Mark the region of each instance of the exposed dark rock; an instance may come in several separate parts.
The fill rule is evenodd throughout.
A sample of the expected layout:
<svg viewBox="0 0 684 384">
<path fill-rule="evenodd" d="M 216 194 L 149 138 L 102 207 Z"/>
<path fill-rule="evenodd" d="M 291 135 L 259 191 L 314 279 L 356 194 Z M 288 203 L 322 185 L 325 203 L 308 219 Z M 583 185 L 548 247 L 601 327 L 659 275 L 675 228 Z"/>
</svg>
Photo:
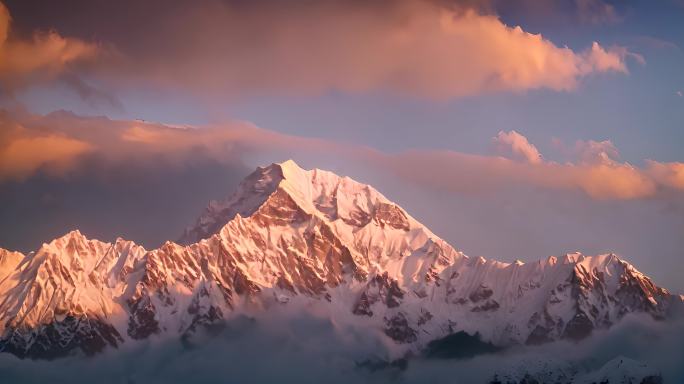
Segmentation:
<svg viewBox="0 0 684 384">
<path fill-rule="evenodd" d="M 547 328 L 537 325 L 529 335 L 526 340 L 525 344 L 530 345 L 538 345 L 546 343 L 553 341 L 553 338 L 549 335 L 551 334 L 551 330 Z"/>
<path fill-rule="evenodd" d="M 496 311 L 500 306 L 498 302 L 494 300 L 489 300 L 484 303 L 471 309 L 472 312 L 481 312 L 492 311 Z"/>
<path fill-rule="evenodd" d="M 362 210 L 355 210 L 350 212 L 348 216 L 344 216 L 340 217 L 344 223 L 353 226 L 359 227 L 363 227 L 372 221 L 372 216 L 366 212 Z"/>
<path fill-rule="evenodd" d="M 585 313 L 580 311 L 568 322 L 563 333 L 562 337 L 567 339 L 576 340 L 580 340 L 590 335 L 594 328 L 593 322 L 589 319 Z"/>
<path fill-rule="evenodd" d="M 434 281 L 435 285 L 440 286 L 442 281 L 441 277 L 440 277 L 438 272 L 432 269 L 431 269 L 426 273 L 425 277 L 425 281 L 428 282 Z"/>
<path fill-rule="evenodd" d="M 444 359 L 448 358 L 459 359 L 470 358 L 478 355 L 492 353 L 499 351 L 501 349 L 488 342 L 483 342 L 479 334 L 470 335 L 465 332 L 461 331 L 430 342 L 424 352 L 425 356 L 429 358 L 440 358 Z"/>
<path fill-rule="evenodd" d="M 220 308 L 211 305 L 205 312 L 196 311 L 191 323 L 185 332 L 182 337 L 187 337 L 195 332 L 200 328 L 208 330 L 221 329 L 223 328 L 223 314 Z"/>
<path fill-rule="evenodd" d="M 370 308 L 370 303 L 368 297 L 365 292 L 363 292 L 353 309 L 353 313 L 356 315 L 361 315 L 372 316 L 373 314 L 372 310 Z"/>
<path fill-rule="evenodd" d="M 97 319 L 69 316 L 63 320 L 31 329 L 11 329 L 0 341 L 0 351 L 11 353 L 21 358 L 51 359 L 65 356 L 72 352 L 80 351 L 89 356 L 100 352 L 108 346 L 116 347 L 122 343 L 123 339 L 113 326 Z"/>
<path fill-rule="evenodd" d="M 401 208 L 393 204 L 382 203 L 377 205 L 374 214 L 375 220 L 382 226 L 388 225 L 393 228 L 408 231 L 410 227 L 407 216 L 406 215 Z"/>
<path fill-rule="evenodd" d="M 303 211 L 287 192 L 278 187 L 275 192 L 270 195 L 268 203 L 261 206 L 251 217 L 255 221 L 263 226 L 284 226 L 304 222 L 310 215 Z"/>
<path fill-rule="evenodd" d="M 645 377 L 641 380 L 640 384 L 663 384 L 663 379 L 661 375 L 650 375 Z"/>
<path fill-rule="evenodd" d="M 260 291 L 260 288 L 247 277 L 240 269 L 236 269 L 235 274 L 233 280 L 233 285 L 235 292 L 239 295 L 247 295 L 256 293 Z"/>
<path fill-rule="evenodd" d="M 483 285 L 481 285 L 469 295 L 469 299 L 473 302 L 476 303 L 480 301 L 485 300 L 492 296 L 493 295 L 493 291 L 489 288 Z"/>
<path fill-rule="evenodd" d="M 421 309 L 421 315 L 417 323 L 419 326 L 424 324 L 431 320 L 433 317 L 433 315 L 428 311 L 424 309 Z"/>
<path fill-rule="evenodd" d="M 130 314 L 127 333 L 134 339 L 142 339 L 156 333 L 160 332 L 159 324 L 156 318 L 156 310 L 149 297 L 145 295 L 143 296 L 129 300 Z"/>
<path fill-rule="evenodd" d="M 385 319 L 386 326 L 385 330 L 385 334 L 394 340 L 399 343 L 409 343 L 413 342 L 417 340 L 417 332 L 409 326 L 406 317 L 401 313 L 399 313 L 390 319 Z"/>
<path fill-rule="evenodd" d="M 367 283 L 366 287 L 352 310 L 354 314 L 372 316 L 371 305 L 378 302 L 382 302 L 389 308 L 394 308 L 399 306 L 404 297 L 404 293 L 399 286 L 397 281 L 389 277 L 387 271 L 381 275 L 377 275 Z"/>
</svg>

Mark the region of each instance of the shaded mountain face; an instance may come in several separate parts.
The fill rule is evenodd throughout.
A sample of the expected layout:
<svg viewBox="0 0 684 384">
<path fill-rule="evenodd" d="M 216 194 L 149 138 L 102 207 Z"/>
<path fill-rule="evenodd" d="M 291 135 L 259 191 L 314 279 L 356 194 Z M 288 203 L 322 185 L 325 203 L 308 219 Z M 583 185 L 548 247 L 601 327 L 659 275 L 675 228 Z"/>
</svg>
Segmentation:
<svg viewBox="0 0 684 384">
<path fill-rule="evenodd" d="M 308 308 L 322 308 L 340 325 L 377 329 L 404 351 L 419 351 L 433 341 L 460 332 L 479 336 L 482 341 L 498 347 L 514 344 L 538 344 L 560 339 L 581 339 L 595 330 L 609 327 L 630 312 L 646 313 L 657 319 L 666 317 L 671 304 L 682 299 L 662 289 L 628 263 L 611 254 L 587 257 L 577 253 L 528 263 L 506 263 L 467 256 L 452 247 L 370 186 L 322 170 L 303 170 L 291 161 L 258 169 L 241 183 L 236 193 L 225 200 L 211 203 L 192 228 L 187 229 L 178 243 L 168 242 L 159 248 L 149 251 L 129 241 L 117 239 L 113 244 L 92 240 L 75 230 L 27 255 L 0 250 L 0 348 L 21 357 L 53 357 L 80 350 L 89 355 L 133 340 L 154 337 L 188 337 L 201 328 L 216 325 L 235 316 L 266 312 L 272 307 L 305 303 Z"/>
</svg>

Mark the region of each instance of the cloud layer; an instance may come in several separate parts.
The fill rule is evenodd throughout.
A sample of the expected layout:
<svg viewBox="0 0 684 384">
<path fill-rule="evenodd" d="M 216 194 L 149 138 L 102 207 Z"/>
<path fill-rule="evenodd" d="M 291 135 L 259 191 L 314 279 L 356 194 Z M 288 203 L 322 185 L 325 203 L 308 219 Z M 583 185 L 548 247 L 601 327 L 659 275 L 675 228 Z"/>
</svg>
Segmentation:
<svg viewBox="0 0 684 384">
<path fill-rule="evenodd" d="M 600 72 L 627 72 L 625 61 L 626 51 L 618 48 L 606 49 L 596 43 L 582 53 L 558 46 L 542 36 L 531 34 L 518 27 L 509 27 L 495 16 L 478 13 L 474 10 L 443 7 L 429 1 L 398 1 L 373 4 L 338 2 L 313 3 L 306 7 L 291 7 L 264 3 L 236 6 L 214 4 L 189 13 L 185 22 L 197 30 L 180 36 L 177 31 L 162 31 L 179 43 L 168 53 L 150 44 L 150 51 L 145 54 L 147 75 L 162 82 L 217 92 L 318 94 L 332 90 L 354 93 L 387 92 L 441 99 L 498 91 L 522 91 L 542 88 L 563 91 L 575 89 L 581 77 Z"/>
<path fill-rule="evenodd" d="M 3 93 L 38 82 L 53 80 L 80 63 L 94 59 L 100 50 L 97 45 L 73 38 L 67 38 L 54 31 L 35 31 L 30 39 L 24 39 L 14 38 L 11 29 L 12 19 L 8 9 L 0 1 L 0 88 Z"/>
<path fill-rule="evenodd" d="M 82 155 L 91 151 L 94 147 L 87 142 L 69 137 L 62 133 L 54 132 L 37 132 L 33 130 L 28 130 L 20 125 L 8 120 L 4 116 L 0 118 L 2 130 L 0 134 L 0 181 L 4 178 L 23 179 L 32 175 L 39 170 L 43 169 L 53 175 L 61 175 L 77 166 L 76 161 Z"/>
<path fill-rule="evenodd" d="M 75 38 L 64 38 L 54 31 L 34 33 L 32 40 L 7 39 L 11 19 L 7 9 L 0 5 L 0 76 L 7 86 L 17 87 L 36 78 L 53 78 L 73 64 L 100 56 L 97 64 L 81 71 L 72 71 L 66 80 L 84 97 L 95 94 L 75 73 L 93 78 L 110 90 L 125 91 L 139 87 L 180 89 L 211 98 L 219 95 L 237 97 L 268 94 L 315 95 L 333 91 L 352 93 L 372 93 L 383 92 L 435 99 L 446 99 L 499 91 L 519 92 L 533 89 L 574 90 L 583 77 L 604 72 L 628 73 L 625 59 L 631 54 L 622 47 L 606 48 L 595 42 L 581 52 L 557 45 L 548 39 L 505 24 L 495 15 L 483 13 L 483 8 L 430 1 L 326 2 L 228 2 L 209 0 L 198 3 L 180 3 L 161 8 L 145 20 L 144 29 L 116 27 L 119 35 L 106 42 L 116 54 L 103 56 L 101 47 Z"/>
<path fill-rule="evenodd" d="M 433 360 L 416 357 L 409 359 L 404 369 L 389 367 L 373 370 L 361 367 L 357 363 L 367 360 L 382 361 L 388 358 L 388 344 L 385 336 L 366 329 L 341 329 L 332 319 L 313 315 L 304 310 L 295 315 L 278 308 L 256 319 L 238 318 L 228 322 L 222 331 L 190 339 L 185 343 L 166 340 L 146 341 L 88 359 L 73 357 L 52 361 L 20 360 L 8 354 L 0 354 L 0 367 L 6 380 L 19 384 L 50 382 L 60 383 L 83 382 L 120 383 L 214 383 L 218 382 L 241 383 L 300 382 L 353 383 L 453 383 L 456 376 L 461 382 L 488 383 L 497 372 L 500 378 L 507 374 L 520 379 L 527 372 L 536 375 L 550 375 L 548 371 L 575 376 L 579 383 L 601 382 L 604 374 L 616 374 L 600 369 L 608 362 L 616 358 L 625 360 L 636 359 L 646 366 L 645 372 L 662 374 L 665 383 L 680 382 L 684 376 L 681 362 L 684 357 L 681 346 L 684 341 L 684 329 L 682 320 L 658 323 L 649 318 L 629 317 L 606 332 L 597 332 L 590 338 L 578 343 L 560 342 L 537 347 L 521 347 L 499 353 L 478 356 L 463 360 Z"/>
<path fill-rule="evenodd" d="M 408 180 L 461 193 L 493 190 L 512 185 L 527 185 L 549 189 L 580 191 L 595 199 L 635 199 L 656 197 L 665 190 L 684 191 L 683 172 L 684 164 L 677 162 L 666 163 L 650 160 L 641 168 L 619 160 L 619 153 L 611 142 L 579 141 L 575 144 L 572 161 L 561 163 L 545 160 L 534 145 L 516 131 L 500 132 L 493 140 L 499 153 L 507 157 L 468 154 L 459 152 L 434 150 L 426 151 L 415 150 L 394 154 L 386 154 L 373 149 L 317 139 L 292 136 L 258 128 L 248 123 L 238 122 L 206 127 L 175 127 L 140 121 L 117 121 L 104 118 L 82 118 L 67 112 L 58 112 L 46 116 L 34 115 L 24 111 L 5 112 L 0 115 L 0 125 L 5 133 L 0 138 L 0 157 L 4 160 L 0 169 L 0 180 L 20 179 L 41 171 L 61 176 L 84 165 L 84 156 L 90 155 L 112 164 L 130 164 L 134 161 L 142 162 L 161 161 L 168 166 L 183 167 L 198 153 L 224 164 L 242 164 L 242 160 L 265 154 L 289 157 L 295 152 L 304 157 L 334 153 L 347 159 L 362 158 L 369 160 L 369 165 L 392 172 Z"/>
</svg>

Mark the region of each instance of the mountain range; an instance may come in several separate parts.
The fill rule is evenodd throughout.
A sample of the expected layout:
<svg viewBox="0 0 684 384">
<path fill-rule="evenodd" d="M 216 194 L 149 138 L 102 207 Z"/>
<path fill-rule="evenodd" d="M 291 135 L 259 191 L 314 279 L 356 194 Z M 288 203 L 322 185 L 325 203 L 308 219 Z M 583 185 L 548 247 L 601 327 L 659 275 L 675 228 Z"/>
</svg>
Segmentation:
<svg viewBox="0 0 684 384">
<path fill-rule="evenodd" d="M 0 350 L 25 358 L 50 358 L 76 353 L 93 354 L 141 339 L 190 337 L 199 330 L 217 325 L 232 318 L 266 312 L 275 306 L 301 305 L 310 308 L 322 308 L 337 324 L 377 330 L 399 349 L 408 353 L 422 352 L 432 342 L 462 331 L 497 347 L 545 343 L 561 339 L 580 340 L 598 329 L 607 329 L 629 313 L 641 313 L 663 320 L 683 298 L 655 285 L 651 279 L 614 254 L 590 256 L 573 253 L 532 262 L 508 262 L 469 257 L 447 243 L 371 186 L 320 169 L 304 170 L 291 160 L 258 169 L 243 181 L 234 194 L 223 200 L 211 202 L 196 222 L 175 242 L 170 241 L 151 251 L 121 237 L 110 243 L 88 238 L 76 229 L 28 254 L 0 249 Z"/>
</svg>

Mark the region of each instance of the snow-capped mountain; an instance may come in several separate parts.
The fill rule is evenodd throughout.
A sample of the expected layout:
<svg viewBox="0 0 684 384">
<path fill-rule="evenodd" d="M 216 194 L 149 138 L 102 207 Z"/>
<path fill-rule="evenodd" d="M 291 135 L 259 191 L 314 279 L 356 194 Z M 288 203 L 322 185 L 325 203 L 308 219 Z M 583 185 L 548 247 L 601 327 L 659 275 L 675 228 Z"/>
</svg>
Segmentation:
<svg viewBox="0 0 684 384">
<path fill-rule="evenodd" d="M 179 243 L 168 242 L 153 251 L 119 238 L 112 244 L 89 239 L 75 230 L 27 255 L 0 250 L 0 349 L 20 356 L 49 357 L 80 349 L 89 354 L 133 340 L 151 337 L 178 337 L 191 334 L 201 327 L 219 323 L 238 314 L 262 313 L 275 305 L 301 305 L 322 308 L 340 324 L 380 330 L 403 350 L 419 350 L 431 341 L 458 331 L 480 334 L 483 339 L 497 345 L 542 343 L 563 338 L 580 339 L 595 329 L 608 327 L 629 312 L 640 312 L 664 319 L 672 302 L 682 299 L 665 291 L 628 263 L 611 254 L 588 257 L 575 253 L 529 263 L 508 263 L 469 257 L 456 250 L 372 187 L 323 170 L 303 170 L 292 161 L 260 168 L 244 180 L 234 195 L 222 201 L 212 202 L 193 227 L 186 230 Z"/>
</svg>

